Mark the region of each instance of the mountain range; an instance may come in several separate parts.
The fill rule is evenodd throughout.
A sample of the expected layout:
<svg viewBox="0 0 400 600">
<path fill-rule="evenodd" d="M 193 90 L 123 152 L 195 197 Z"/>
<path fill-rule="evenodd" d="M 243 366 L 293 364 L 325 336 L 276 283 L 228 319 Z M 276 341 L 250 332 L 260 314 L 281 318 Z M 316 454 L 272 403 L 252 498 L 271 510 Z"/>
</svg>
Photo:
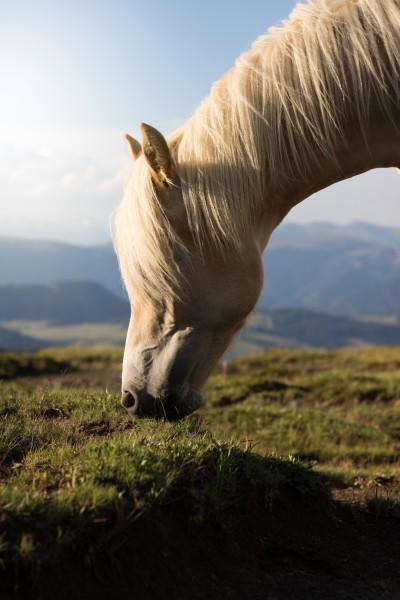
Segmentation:
<svg viewBox="0 0 400 600">
<path fill-rule="evenodd" d="M 308 225 L 282 225 L 273 235 L 263 259 L 265 267 L 265 284 L 256 310 L 227 354 L 232 357 L 270 346 L 323 346 L 327 347 L 356 346 L 371 344 L 400 345 L 400 230 L 358 223 L 344 228 L 328 224 Z M 129 305 L 121 283 L 116 257 L 111 244 L 93 247 L 81 247 L 55 242 L 41 242 L 0 237 L 0 349 L 29 349 L 69 343 L 122 343 L 129 316 Z M 99 324 L 108 324 L 103 330 Z"/>
<path fill-rule="evenodd" d="M 129 316 L 129 306 L 127 302 L 113 294 L 98 283 L 85 281 L 81 282 L 64 282 L 45 285 L 33 284 L 12 284 L 0 286 L 0 321 L 27 320 L 44 320 L 51 324 L 64 325 L 83 323 L 91 323 L 110 322 L 123 319 L 127 320 Z"/>
<path fill-rule="evenodd" d="M 265 284 L 258 305 L 259 309 L 284 308 L 300 308 L 343 315 L 382 314 L 398 312 L 397 303 L 400 280 L 400 229 L 382 227 L 355 222 L 352 226 L 341 227 L 329 224 L 301 225 L 282 225 L 274 232 L 263 258 L 265 269 Z M 120 298 L 124 296 L 116 258 L 111 244 L 91 247 L 81 247 L 55 242 L 40 242 L 0 237 L 0 285 L 17 284 L 49 284 L 65 282 L 90 281 L 99 284 Z"/>
<path fill-rule="evenodd" d="M 327 312 L 340 315 L 383 314 L 397 312 L 396 299 L 396 291 L 400 274 L 400 230 L 357 223 L 352 226 L 340 227 L 330 225 L 282 226 L 273 235 L 267 250 L 264 255 L 265 284 L 257 307 L 264 309 L 287 307 L 308 309 Z"/>
<path fill-rule="evenodd" d="M 11 238 L 0 236 L 0 285 L 9 284 L 50 284 L 64 282 L 89 281 L 96 282 L 118 296 L 123 297 L 124 293 L 119 272 L 117 260 L 111 243 L 95 246 L 77 246 L 55 241 L 41 241 Z"/>
</svg>

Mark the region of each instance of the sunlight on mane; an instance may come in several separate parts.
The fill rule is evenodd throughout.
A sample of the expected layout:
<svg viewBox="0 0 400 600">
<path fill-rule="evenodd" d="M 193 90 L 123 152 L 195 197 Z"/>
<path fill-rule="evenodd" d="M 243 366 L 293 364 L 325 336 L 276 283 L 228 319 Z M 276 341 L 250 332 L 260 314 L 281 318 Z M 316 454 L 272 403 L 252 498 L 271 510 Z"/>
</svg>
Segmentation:
<svg viewBox="0 0 400 600">
<path fill-rule="evenodd" d="M 267 34 L 258 38 L 251 49 L 239 57 L 235 66 L 214 85 L 211 92 L 184 126 L 167 138 L 179 177 L 190 227 L 199 247 L 207 245 L 222 256 L 228 256 L 229 252 L 242 252 L 261 202 L 267 214 L 274 209 L 267 200 L 279 193 L 281 183 L 290 179 L 305 180 L 320 157 L 327 157 L 336 164 L 335 149 L 338 139 L 346 139 L 345 108 L 351 102 L 355 118 L 362 128 L 369 121 L 368 102 L 372 94 L 377 96 L 382 107 L 389 113 L 391 106 L 400 104 L 400 60 L 398 40 L 400 25 L 400 0 L 312 0 L 306 4 L 298 4 L 282 27 L 271 28 Z M 169 223 L 152 185 L 147 165 L 142 157 L 135 165 L 122 202 L 115 215 L 115 243 L 123 278 L 131 300 L 144 295 L 157 302 L 170 297 L 180 274 L 174 258 L 177 247 L 184 247 Z"/>
</svg>

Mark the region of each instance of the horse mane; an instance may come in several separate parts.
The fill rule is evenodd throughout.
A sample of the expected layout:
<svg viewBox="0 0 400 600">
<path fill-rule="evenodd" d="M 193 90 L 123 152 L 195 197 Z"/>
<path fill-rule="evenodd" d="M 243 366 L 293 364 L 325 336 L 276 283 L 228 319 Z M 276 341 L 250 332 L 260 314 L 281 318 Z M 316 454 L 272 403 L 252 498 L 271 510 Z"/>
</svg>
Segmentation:
<svg viewBox="0 0 400 600">
<path fill-rule="evenodd" d="M 271 215 L 274 207 L 267 200 L 279 191 L 280 181 L 304 180 L 322 156 L 336 162 L 335 149 L 338 139 L 346 140 L 346 121 L 350 105 L 353 118 L 363 130 L 368 125 L 370 97 L 375 96 L 389 116 L 394 105 L 400 105 L 400 0 L 311 0 L 306 4 L 299 3 L 281 27 L 274 27 L 257 39 L 250 50 L 239 57 L 234 67 L 220 79 L 186 124 L 167 138 L 179 179 L 189 224 L 199 249 L 206 246 L 223 257 L 242 252 L 261 204 Z M 143 158 L 139 158 L 134 166 L 123 200 L 115 215 L 115 244 L 125 285 L 131 299 L 143 295 L 160 302 L 172 297 L 182 276 L 176 259 L 176 252 L 185 251 L 184 245 L 170 224 L 152 183 L 148 167 Z"/>
</svg>

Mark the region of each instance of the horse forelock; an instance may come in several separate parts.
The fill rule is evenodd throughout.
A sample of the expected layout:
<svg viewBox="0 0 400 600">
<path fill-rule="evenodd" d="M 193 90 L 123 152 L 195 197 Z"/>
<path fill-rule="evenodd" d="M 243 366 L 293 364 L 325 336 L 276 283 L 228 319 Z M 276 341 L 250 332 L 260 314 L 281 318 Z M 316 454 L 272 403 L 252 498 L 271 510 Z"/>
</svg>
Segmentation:
<svg viewBox="0 0 400 600">
<path fill-rule="evenodd" d="M 141 301 L 148 298 L 164 302 L 173 295 L 177 285 L 178 273 L 174 266 L 174 251 L 180 242 L 169 222 L 152 180 L 149 168 L 143 157 L 137 160 L 127 181 L 125 192 L 122 201 L 113 216 L 113 224 L 114 244 L 117 254 L 124 284 L 131 301 Z"/>
<path fill-rule="evenodd" d="M 234 67 L 213 86 L 211 92 L 184 126 L 168 138 L 181 188 L 189 225 L 200 249 L 206 245 L 227 259 L 233 250 L 241 253 L 258 212 L 273 213 L 272 199 L 288 179 L 304 179 L 322 155 L 336 162 L 335 149 L 339 138 L 346 140 L 346 108 L 350 103 L 360 128 L 366 127 L 369 116 L 369 101 L 372 94 L 378 97 L 381 106 L 389 114 L 393 107 L 400 104 L 400 0 L 311 0 L 306 4 L 299 3 L 281 27 L 275 27 L 256 40 L 251 49 L 239 57 Z M 179 275 L 174 259 L 174 251 L 181 241 L 170 225 L 157 196 L 144 160 L 138 159 L 123 200 L 117 212 L 115 240 L 123 277 L 130 296 L 141 291 L 155 299 L 173 295 Z"/>
</svg>

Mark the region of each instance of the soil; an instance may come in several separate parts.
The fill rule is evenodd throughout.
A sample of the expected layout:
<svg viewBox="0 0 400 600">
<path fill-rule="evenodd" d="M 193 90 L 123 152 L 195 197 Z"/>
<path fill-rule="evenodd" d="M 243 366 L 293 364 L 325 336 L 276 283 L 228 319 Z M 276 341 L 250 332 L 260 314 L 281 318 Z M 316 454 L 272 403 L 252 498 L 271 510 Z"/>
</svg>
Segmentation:
<svg viewBox="0 0 400 600">
<path fill-rule="evenodd" d="M 365 488 L 332 489 L 332 496 L 321 494 L 303 496 L 287 488 L 271 506 L 256 490 L 239 514 L 233 515 L 230 531 L 222 531 L 204 522 L 200 524 L 193 519 L 184 501 L 180 512 L 160 513 L 158 518 L 140 517 L 125 534 L 125 545 L 110 558 L 99 556 L 94 547 L 79 562 L 72 556 L 53 570 L 39 576 L 34 587 L 22 572 L 19 577 L 20 587 L 16 590 L 10 580 L 5 587 L 0 584 L 0 598 L 20 600 L 82 600 L 171 600 L 206 599 L 217 600 L 400 600 L 400 518 L 375 518 L 358 504 L 366 493 Z M 96 388 L 113 392 L 120 391 L 119 372 L 105 371 L 89 373 L 67 373 L 60 377 L 52 376 L 24 378 L 26 385 L 62 388 Z M 393 480 L 376 483 L 388 491 L 400 488 L 400 482 Z M 1 594 L 1 587 L 9 593 Z"/>
</svg>

